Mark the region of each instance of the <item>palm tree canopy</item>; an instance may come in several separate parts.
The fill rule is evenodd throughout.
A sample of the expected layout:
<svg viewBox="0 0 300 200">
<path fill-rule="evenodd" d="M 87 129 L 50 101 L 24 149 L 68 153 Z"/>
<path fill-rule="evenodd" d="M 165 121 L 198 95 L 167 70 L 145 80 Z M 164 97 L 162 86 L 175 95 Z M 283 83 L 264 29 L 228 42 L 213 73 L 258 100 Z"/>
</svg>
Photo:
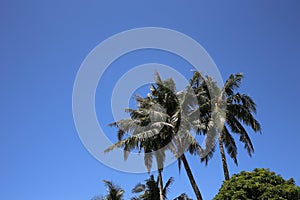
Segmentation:
<svg viewBox="0 0 300 200">
<path fill-rule="evenodd" d="M 163 168 L 163 164 L 165 157 L 165 151 L 157 151 L 165 147 L 178 157 L 180 153 L 182 154 L 191 143 L 190 150 L 193 154 L 202 150 L 190 132 L 191 128 L 199 129 L 197 120 L 193 120 L 193 124 L 189 122 L 188 116 L 182 112 L 182 105 L 187 104 L 187 92 L 180 92 L 176 93 L 176 88 L 173 79 L 168 79 L 163 82 L 158 73 L 155 73 L 156 81 L 151 88 L 151 92 L 145 99 L 137 95 L 137 109 L 128 108 L 125 111 L 129 113 L 131 118 L 118 121 L 110 124 L 110 126 L 114 126 L 118 128 L 118 136 L 119 142 L 106 149 L 105 152 L 108 152 L 116 148 L 124 148 L 124 158 L 126 160 L 131 150 L 137 149 L 139 152 L 144 151 L 144 158 L 146 167 L 150 172 L 153 156 L 155 156 L 158 164 L 158 168 Z M 174 137 L 177 133 L 177 145 L 174 141 Z M 122 138 L 126 135 L 125 139 Z"/>
<path fill-rule="evenodd" d="M 155 176 L 151 175 L 150 178 L 145 180 L 145 184 L 139 183 L 132 189 L 132 193 L 141 193 L 138 197 L 134 197 L 130 199 L 132 200 L 148 200 L 159 199 L 160 195 L 159 190 L 159 181 L 154 179 L 154 177 Z M 163 195 L 166 200 L 167 198 L 167 193 L 169 190 L 170 185 L 172 184 L 174 180 L 172 176 L 171 178 L 169 178 L 165 185 L 163 189 Z"/>
<path fill-rule="evenodd" d="M 175 198 L 174 200 L 191 200 L 193 199 L 189 198 L 187 194 L 183 193 L 182 194 Z"/>
<path fill-rule="evenodd" d="M 202 118 L 204 122 L 208 123 L 212 117 L 211 106 L 214 105 L 220 109 L 217 111 L 223 111 L 224 115 L 220 130 L 222 141 L 228 153 L 236 165 L 238 164 L 237 159 L 237 146 L 235 142 L 234 137 L 231 133 L 239 136 L 239 141 L 243 143 L 250 157 L 254 152 L 254 148 L 245 126 L 249 127 L 255 132 L 261 133 L 261 126 L 254 116 L 257 112 L 255 103 L 251 97 L 245 94 L 238 93 L 243 78 L 243 74 L 239 73 L 229 76 L 224 85 L 221 89 L 218 88 L 216 83 L 209 77 L 202 77 L 199 72 L 195 72 L 193 77 L 191 83 L 199 101 L 202 101 L 201 112 L 203 116 Z M 207 163 L 210 158 L 212 158 L 212 153 L 201 159 Z M 205 134 L 208 128 L 200 130 Z M 222 114 L 216 113 L 222 117 Z M 207 87 L 208 84 L 211 87 Z"/>
<path fill-rule="evenodd" d="M 120 187 L 112 183 L 111 181 L 103 180 L 104 183 L 107 188 L 107 194 L 104 198 L 104 200 L 123 200 L 123 196 L 125 191 Z"/>
<path fill-rule="evenodd" d="M 171 79 L 162 81 L 158 73 L 155 73 L 156 81 L 151 88 L 151 92 L 146 98 L 138 97 L 136 99 L 138 104 L 136 109 L 126 109 L 131 118 L 118 121 L 109 125 L 118 127 L 118 136 L 119 142 L 106 149 L 105 153 L 116 148 L 123 148 L 124 152 L 124 159 L 126 159 L 132 150 L 137 149 L 139 152 L 144 151 L 144 161 L 149 173 L 152 165 L 153 156 L 156 158 L 160 181 L 160 199 L 163 199 L 162 194 L 162 185 L 161 171 L 165 158 L 165 151 L 170 150 L 178 160 L 180 170 L 181 161 L 184 161 L 184 165 L 193 188 L 198 199 L 202 199 L 199 189 L 196 184 L 187 161 L 183 153 L 188 150 L 192 154 L 199 155 L 201 159 L 203 156 L 210 155 L 214 149 L 215 141 L 215 133 L 212 128 L 206 128 L 214 125 L 209 117 L 205 117 L 204 124 L 201 115 L 208 116 L 219 116 L 216 114 L 211 114 L 203 108 L 210 107 L 209 100 L 212 93 L 206 92 L 207 96 L 201 94 L 206 91 L 203 90 L 198 93 L 193 92 L 196 88 L 188 85 L 185 91 L 176 92 L 175 82 Z M 205 143 L 206 147 L 204 152 L 192 134 L 193 131 L 199 134 L 206 133 L 206 138 Z M 210 89 L 209 84 L 206 84 L 207 88 Z M 202 109 L 206 112 L 201 113 Z M 123 139 L 124 135 L 128 136 Z"/>
</svg>

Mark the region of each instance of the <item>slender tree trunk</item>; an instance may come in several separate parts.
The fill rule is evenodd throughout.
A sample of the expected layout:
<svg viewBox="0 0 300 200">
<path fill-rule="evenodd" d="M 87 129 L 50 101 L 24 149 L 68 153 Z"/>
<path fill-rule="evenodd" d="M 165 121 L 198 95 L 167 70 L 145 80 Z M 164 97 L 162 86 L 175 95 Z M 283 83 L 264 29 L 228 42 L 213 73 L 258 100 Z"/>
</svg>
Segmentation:
<svg viewBox="0 0 300 200">
<path fill-rule="evenodd" d="M 183 162 L 185 169 L 191 184 L 195 193 L 197 200 L 203 200 L 199 189 L 196 183 L 191 170 L 188 163 L 186 158 L 184 154 L 182 154 L 182 156 L 180 158 Z"/>
<path fill-rule="evenodd" d="M 229 180 L 229 172 L 226 159 L 225 153 L 222 140 L 221 135 L 222 134 L 219 134 L 218 139 L 219 143 L 219 147 L 221 155 L 222 161 L 223 169 L 225 180 Z"/>
<path fill-rule="evenodd" d="M 164 200 L 163 190 L 163 186 L 162 173 L 162 169 L 158 169 L 158 174 L 159 186 L 160 196 L 160 200 Z"/>
</svg>

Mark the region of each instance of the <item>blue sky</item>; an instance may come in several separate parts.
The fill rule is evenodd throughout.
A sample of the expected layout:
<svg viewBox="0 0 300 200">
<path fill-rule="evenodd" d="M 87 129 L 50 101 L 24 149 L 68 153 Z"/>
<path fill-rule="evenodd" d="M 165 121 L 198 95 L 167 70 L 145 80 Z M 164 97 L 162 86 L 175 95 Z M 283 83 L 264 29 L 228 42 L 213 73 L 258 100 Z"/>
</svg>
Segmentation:
<svg viewBox="0 0 300 200">
<path fill-rule="evenodd" d="M 133 28 L 152 26 L 174 29 L 192 37 L 206 49 L 217 65 L 224 79 L 232 73 L 243 72 L 245 76 L 242 91 L 252 96 L 258 105 L 258 117 L 263 129 L 262 135 L 250 133 L 255 149 L 255 155 L 250 159 L 240 144 L 238 157 L 239 167 L 234 166 L 232 160 L 228 161 L 231 174 L 244 170 L 251 170 L 257 167 L 267 167 L 287 178 L 294 177 L 298 185 L 300 184 L 299 141 L 299 89 L 297 82 L 299 73 L 300 33 L 300 1 L 216 1 L 207 2 L 201 1 L 83 1 L 37 1 L 3 0 L 0 4 L 0 88 L 1 92 L 0 117 L 0 178 L 0 199 L 38 199 L 42 198 L 46 200 L 89 199 L 98 194 L 105 194 L 105 189 L 101 180 L 105 179 L 112 180 L 126 189 L 126 200 L 131 196 L 130 191 L 135 184 L 147 178 L 148 174 L 132 174 L 119 172 L 103 165 L 91 156 L 81 143 L 74 125 L 72 114 L 72 90 L 77 71 L 84 59 L 93 48 L 111 35 Z M 204 199 L 210 199 L 217 193 L 223 179 L 220 157 L 217 152 L 207 167 L 192 156 L 188 158 Z M 127 67 L 149 62 L 159 62 L 184 68 L 184 62 L 175 57 L 155 51 L 137 53 L 124 58 Z M 195 197 L 183 169 L 179 176 L 176 163 L 164 169 L 164 179 L 174 175 L 175 181 L 170 191 L 170 199 L 183 192 Z M 109 111 L 97 114 L 101 124 L 108 124 L 112 120 Z M 117 65 L 123 58 L 119 59 L 111 68 L 116 75 L 121 75 Z M 98 91 L 95 99 L 101 101 L 101 95 Z M 114 134 L 115 129 L 107 129 L 108 134 Z M 103 85 L 99 84 L 99 92 Z"/>
</svg>

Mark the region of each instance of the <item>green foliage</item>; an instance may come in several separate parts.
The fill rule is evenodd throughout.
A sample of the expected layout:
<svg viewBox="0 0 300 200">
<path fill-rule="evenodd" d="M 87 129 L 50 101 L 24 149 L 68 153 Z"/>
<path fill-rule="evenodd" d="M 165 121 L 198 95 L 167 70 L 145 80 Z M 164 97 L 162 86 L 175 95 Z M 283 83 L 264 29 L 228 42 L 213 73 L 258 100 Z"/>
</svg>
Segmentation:
<svg viewBox="0 0 300 200">
<path fill-rule="evenodd" d="M 137 109 L 127 108 L 129 109 L 124 110 L 130 114 L 130 118 L 120 120 L 109 125 L 118 128 L 118 137 L 119 141 L 105 150 L 105 153 L 117 148 L 123 148 L 124 152 L 124 159 L 126 160 L 132 150 L 136 149 L 140 152 L 144 151 L 144 158 L 146 169 L 150 172 L 152 165 L 153 156 L 156 160 L 158 169 L 162 169 L 165 158 L 165 152 L 161 149 L 171 142 L 175 126 L 179 123 L 178 114 L 179 106 L 175 91 L 176 89 L 174 81 L 169 79 L 162 81 L 157 71 L 155 75 L 156 81 L 152 86 L 150 90 L 151 90 L 148 96 L 144 98 L 140 96 L 136 96 Z"/>
<path fill-rule="evenodd" d="M 243 171 L 240 173 L 232 176 L 229 180 L 224 182 L 214 200 L 300 200 L 300 187 L 297 187 L 293 179 L 285 180 L 281 176 L 262 168 L 263 169 L 256 169 L 252 172 L 247 172 Z"/>
<path fill-rule="evenodd" d="M 244 143 L 244 147 L 250 156 L 254 153 L 254 148 L 247 131 L 244 126 L 248 126 L 255 132 L 261 132 L 261 126 L 258 121 L 254 118 L 254 114 L 256 114 L 256 105 L 252 98 L 245 94 L 242 94 L 238 92 L 243 77 L 240 73 L 229 76 L 224 85 L 223 88 L 219 88 L 211 77 L 203 77 L 196 71 L 191 82 L 196 94 L 201 94 L 201 101 L 199 100 L 200 105 L 207 105 L 209 106 L 201 108 L 200 113 L 204 114 L 213 119 L 215 113 L 217 118 L 213 122 L 220 122 L 217 126 L 219 130 L 218 131 L 221 137 L 222 145 L 225 145 L 227 152 L 234 161 L 236 165 L 238 164 L 237 159 L 237 147 L 232 133 L 240 137 L 239 138 L 240 142 Z M 207 162 L 212 156 L 212 155 L 209 155 L 201 160 Z M 213 105 L 215 106 L 210 108 L 209 105 Z"/>
<path fill-rule="evenodd" d="M 138 183 L 132 190 L 132 193 L 139 193 L 141 194 L 137 197 L 134 197 L 130 199 L 132 200 L 150 200 L 159 199 L 160 197 L 159 185 L 159 181 L 154 179 L 154 176 L 152 175 L 151 174 L 150 178 L 145 180 L 145 184 Z M 166 196 L 170 186 L 173 182 L 174 180 L 172 176 L 171 178 L 169 178 L 165 185 L 163 189 L 163 195 L 166 200 L 167 198 Z"/>
<path fill-rule="evenodd" d="M 114 184 L 113 183 L 113 182 L 105 180 L 103 180 L 104 183 L 107 189 L 107 195 L 104 197 L 96 197 L 92 199 L 95 200 L 93 199 L 97 200 L 95 199 L 106 200 L 123 200 L 124 193 L 125 191 L 120 187 Z"/>
<path fill-rule="evenodd" d="M 184 193 L 182 193 L 182 194 L 174 199 L 175 200 L 192 200 L 192 199 L 188 197 L 189 196 Z"/>
<path fill-rule="evenodd" d="M 155 180 L 153 175 L 151 175 L 150 178 L 145 180 L 145 184 L 139 183 L 132 189 L 132 193 L 140 194 L 139 195 L 139 196 L 132 197 L 131 200 L 157 200 L 160 198 L 159 189 L 159 184 L 158 180 Z M 163 189 L 163 193 L 164 199 L 168 199 L 167 196 L 167 194 L 174 180 L 172 176 L 171 178 L 169 178 L 165 185 Z M 178 196 L 179 197 L 174 198 L 174 200 L 191 200 L 193 199 L 189 198 L 187 194 L 183 193 Z"/>
<path fill-rule="evenodd" d="M 239 89 L 243 78 L 243 75 L 239 73 L 230 75 L 222 88 L 219 88 L 216 82 L 211 77 L 207 76 L 203 77 L 200 72 L 194 72 L 193 78 L 191 79 L 190 83 L 198 99 L 201 116 L 201 123 L 207 128 L 201 129 L 197 132 L 201 132 L 209 137 L 212 137 L 211 141 L 216 141 L 213 139 L 218 139 L 220 153 L 221 153 L 224 175 L 226 180 L 230 179 L 227 163 L 226 154 L 225 150 L 227 150 L 227 154 L 232 158 L 235 164 L 238 165 L 237 155 L 238 151 L 237 146 L 235 141 L 236 137 L 239 137 L 239 141 L 242 142 L 250 157 L 251 157 L 254 152 L 254 148 L 247 130 L 246 126 L 250 127 L 255 132 L 261 132 L 261 124 L 255 119 L 256 109 L 256 105 L 252 98 L 248 95 L 239 93 Z M 208 161 L 213 157 L 214 149 L 202 157 L 201 160 L 208 164 Z M 216 143 L 211 143 L 211 147 Z M 210 126 L 211 123 L 215 126 Z"/>
<path fill-rule="evenodd" d="M 195 96 L 195 102 L 191 104 L 188 97 L 193 91 L 191 90 L 176 92 L 176 87 L 173 79 L 162 80 L 157 71 L 155 74 L 155 82 L 150 89 L 150 93 L 145 98 L 138 96 L 136 97 L 137 109 L 127 108 L 129 109 L 124 110 L 130 114 L 130 118 L 111 123 L 110 126 L 118 128 L 117 136 L 119 141 L 106 149 L 105 152 L 111 151 L 117 148 L 122 148 L 124 151 L 124 159 L 127 159 L 131 151 L 135 149 L 139 152 L 144 152 L 144 163 L 149 173 L 152 166 L 153 156 L 156 160 L 160 185 L 160 194 L 163 194 L 161 170 L 163 170 L 165 158 L 165 151 L 168 150 L 172 152 L 179 162 L 181 162 L 181 158 L 186 150 L 193 154 L 199 154 L 202 150 L 200 146 L 190 131 L 199 129 L 199 122 L 200 112 L 195 119 L 191 119 L 188 117 L 191 112 L 197 113 L 190 109 L 182 109 L 182 106 L 186 108 L 193 108 L 193 104 L 198 102 Z M 198 191 L 196 195 L 198 199 L 202 199 L 200 192 L 193 180 L 193 189 Z M 190 180 L 193 179 L 192 174 L 189 173 Z M 186 161 L 185 168 L 189 165 Z M 163 195 L 161 195 L 159 199 L 163 199 Z"/>
</svg>

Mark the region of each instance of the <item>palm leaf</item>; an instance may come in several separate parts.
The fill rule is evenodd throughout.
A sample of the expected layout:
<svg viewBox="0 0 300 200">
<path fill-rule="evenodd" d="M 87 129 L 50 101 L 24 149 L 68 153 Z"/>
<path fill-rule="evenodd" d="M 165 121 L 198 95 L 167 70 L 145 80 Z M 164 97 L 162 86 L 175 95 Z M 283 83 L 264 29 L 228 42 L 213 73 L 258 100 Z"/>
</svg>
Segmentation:
<svg viewBox="0 0 300 200">
<path fill-rule="evenodd" d="M 228 124 L 231 129 L 231 131 L 239 135 L 240 136 L 240 140 L 243 144 L 244 142 L 244 147 L 247 151 L 250 157 L 251 155 L 252 157 L 252 153 L 254 153 L 254 148 L 250 138 L 246 131 L 239 121 L 234 117 L 232 116 L 228 116 L 227 124 Z"/>
<path fill-rule="evenodd" d="M 223 91 L 225 91 L 225 93 L 229 96 L 233 94 L 234 94 L 234 90 L 238 89 L 240 87 L 241 81 L 243 77 L 243 74 L 239 73 L 238 74 L 232 75 L 230 75 L 230 76 L 225 83 L 223 87 Z"/>
<path fill-rule="evenodd" d="M 234 161 L 235 164 L 238 165 L 237 158 L 237 147 L 235 143 L 234 139 L 229 132 L 226 126 L 224 126 L 224 128 L 222 132 L 222 140 L 227 150 L 227 152 Z"/>
<path fill-rule="evenodd" d="M 145 185 L 145 184 L 138 183 L 132 190 L 132 193 L 139 193 L 145 191 L 146 186 Z"/>
<path fill-rule="evenodd" d="M 166 199 L 167 192 L 169 191 L 169 189 L 170 185 L 174 182 L 174 178 L 172 177 L 170 177 L 166 183 L 163 189 L 163 194 Z"/>
</svg>

